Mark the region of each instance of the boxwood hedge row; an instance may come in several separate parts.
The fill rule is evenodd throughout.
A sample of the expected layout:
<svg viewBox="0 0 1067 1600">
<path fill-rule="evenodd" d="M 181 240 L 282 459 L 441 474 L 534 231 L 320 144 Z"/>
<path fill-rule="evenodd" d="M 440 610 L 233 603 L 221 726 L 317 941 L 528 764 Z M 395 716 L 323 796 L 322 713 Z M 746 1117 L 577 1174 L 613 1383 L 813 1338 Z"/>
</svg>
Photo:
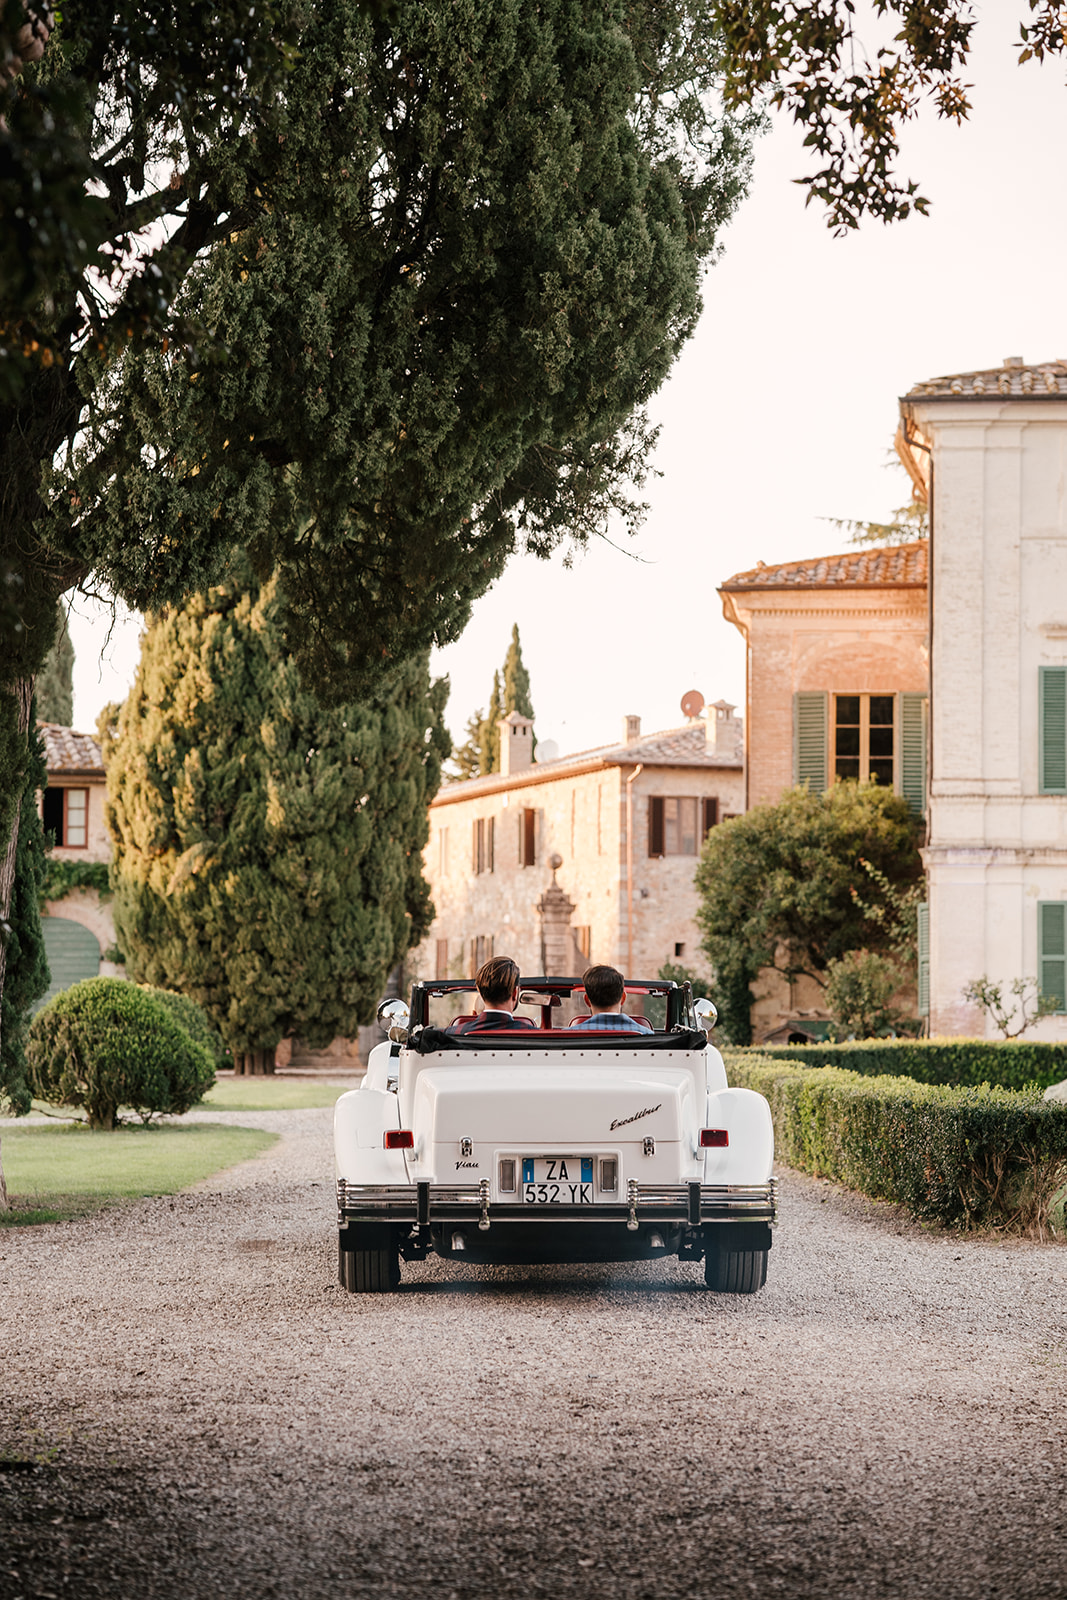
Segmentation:
<svg viewBox="0 0 1067 1600">
<path fill-rule="evenodd" d="M 837 1181 L 875 1197 L 902 1203 L 918 1217 L 961 1228 L 990 1227 L 1046 1237 L 1058 1193 L 1067 1183 L 1067 1104 L 1045 1102 L 1037 1090 L 1017 1091 L 986 1085 L 956 1088 L 918 1083 L 905 1077 L 871 1076 L 835 1068 L 801 1068 L 755 1051 L 733 1051 L 726 1056 L 729 1082 L 756 1090 L 770 1101 L 778 1154 L 787 1164 Z"/>
<path fill-rule="evenodd" d="M 801 1067 L 835 1066 L 868 1076 L 884 1075 L 906 1077 L 921 1083 L 954 1086 L 991 1084 L 1020 1090 L 1034 1083 L 1042 1089 L 1067 1078 L 1067 1044 L 956 1038 L 934 1040 L 881 1039 L 788 1046 L 759 1046 L 758 1053 Z"/>
</svg>

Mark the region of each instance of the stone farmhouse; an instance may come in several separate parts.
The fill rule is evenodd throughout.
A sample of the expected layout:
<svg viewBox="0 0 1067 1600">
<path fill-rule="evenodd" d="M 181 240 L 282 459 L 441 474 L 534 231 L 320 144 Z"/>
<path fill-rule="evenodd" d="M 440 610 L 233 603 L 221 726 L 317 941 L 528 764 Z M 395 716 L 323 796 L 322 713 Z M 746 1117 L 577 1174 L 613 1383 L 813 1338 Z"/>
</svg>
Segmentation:
<svg viewBox="0 0 1067 1600">
<path fill-rule="evenodd" d="M 446 785 L 432 802 L 425 868 L 437 914 L 427 938 L 411 958 L 411 968 L 422 977 L 467 977 L 491 954 L 511 954 L 526 974 L 580 974 L 590 963 L 610 963 L 637 977 L 654 977 L 665 962 L 699 965 L 694 872 L 707 830 L 744 809 L 743 726 L 730 704 L 722 701 L 680 728 L 642 735 L 638 716 L 625 717 L 621 742 L 543 762 L 533 761 L 533 722 L 515 712 L 501 722 L 501 772 Z"/>
<path fill-rule="evenodd" d="M 55 835 L 54 859 L 72 863 L 93 863 L 106 868 L 112 855 L 105 817 L 106 781 L 100 746 L 95 737 L 44 721 L 39 724 L 46 755 L 47 785 L 37 799 L 45 829 Z M 107 895 L 95 887 L 75 887 L 60 899 L 46 903 L 43 929 L 52 985 L 40 1004 L 55 993 L 84 978 L 120 972 L 105 956 L 114 944 L 114 927 Z"/>
<path fill-rule="evenodd" d="M 1014 356 L 999 368 L 943 377 L 916 385 L 900 402 L 899 452 L 931 514 L 930 586 L 931 602 L 929 809 L 925 861 L 928 878 L 928 927 L 920 948 L 933 1034 L 979 1034 L 993 1027 L 961 991 L 981 975 L 1005 985 L 1032 976 L 1057 1007 L 1033 1029 L 1029 1037 L 1067 1040 L 1067 359 L 1030 367 Z"/>
</svg>

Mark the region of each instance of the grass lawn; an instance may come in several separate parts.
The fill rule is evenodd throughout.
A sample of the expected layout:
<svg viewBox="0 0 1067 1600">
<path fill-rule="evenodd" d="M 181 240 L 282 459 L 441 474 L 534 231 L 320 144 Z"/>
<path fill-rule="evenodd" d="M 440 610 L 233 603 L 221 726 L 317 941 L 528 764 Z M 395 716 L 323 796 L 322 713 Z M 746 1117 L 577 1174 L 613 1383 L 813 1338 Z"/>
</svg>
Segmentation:
<svg viewBox="0 0 1067 1600">
<path fill-rule="evenodd" d="M 98 1211 L 107 1205 L 134 1198 L 175 1193 L 230 1166 L 254 1156 L 276 1143 L 276 1133 L 214 1124 L 118 1129 L 110 1132 L 92 1131 L 80 1124 L 57 1127 L 5 1127 L 0 1146 L 11 1209 L 0 1213 L 0 1226 L 61 1220 Z"/>
<path fill-rule="evenodd" d="M 269 1076 L 257 1077 L 221 1077 L 202 1102 L 204 1107 L 238 1111 L 290 1110 L 331 1107 L 340 1095 L 355 1085 L 355 1080 L 350 1084 L 339 1083 L 335 1080 L 319 1082 L 308 1079 L 281 1079 Z"/>
</svg>

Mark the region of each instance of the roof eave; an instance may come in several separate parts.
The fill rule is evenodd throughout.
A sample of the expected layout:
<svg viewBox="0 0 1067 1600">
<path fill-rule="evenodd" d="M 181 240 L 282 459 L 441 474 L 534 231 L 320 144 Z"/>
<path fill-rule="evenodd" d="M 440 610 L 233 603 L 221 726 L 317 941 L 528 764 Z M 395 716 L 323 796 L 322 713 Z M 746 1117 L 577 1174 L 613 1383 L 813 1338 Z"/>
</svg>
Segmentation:
<svg viewBox="0 0 1067 1600">
<path fill-rule="evenodd" d="M 875 582 L 836 581 L 738 584 L 727 582 L 720 586 L 719 593 L 788 593 L 800 591 L 832 590 L 836 591 L 925 590 L 928 586 L 926 580 L 884 580 Z"/>
</svg>

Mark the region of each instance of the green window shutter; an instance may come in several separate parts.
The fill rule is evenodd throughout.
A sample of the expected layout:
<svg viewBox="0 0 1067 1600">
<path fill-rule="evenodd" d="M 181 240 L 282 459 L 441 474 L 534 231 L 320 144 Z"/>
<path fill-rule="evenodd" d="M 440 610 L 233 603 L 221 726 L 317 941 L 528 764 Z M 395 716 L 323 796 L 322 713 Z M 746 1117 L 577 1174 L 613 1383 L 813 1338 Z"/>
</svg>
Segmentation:
<svg viewBox="0 0 1067 1600">
<path fill-rule="evenodd" d="M 1054 999 L 1056 1012 L 1067 1012 L 1067 902 L 1038 902 L 1038 958 L 1040 989 L 1042 995 Z"/>
<path fill-rule="evenodd" d="M 930 1006 L 930 962 L 929 939 L 929 903 L 923 902 L 917 906 L 918 1001 L 918 1015 L 925 1017 L 929 1016 Z"/>
<path fill-rule="evenodd" d="M 797 692 L 794 697 L 794 782 L 799 785 L 805 784 L 815 793 L 824 793 L 829 784 L 828 757 L 828 694 L 824 691 Z"/>
<path fill-rule="evenodd" d="M 927 695 L 903 692 L 900 696 L 900 775 L 901 793 L 914 814 L 922 816 L 926 811 L 927 741 Z"/>
<path fill-rule="evenodd" d="M 1067 667 L 1043 667 L 1039 669 L 1040 676 L 1039 745 L 1039 791 L 1043 793 L 1060 794 L 1067 793 Z"/>
</svg>

